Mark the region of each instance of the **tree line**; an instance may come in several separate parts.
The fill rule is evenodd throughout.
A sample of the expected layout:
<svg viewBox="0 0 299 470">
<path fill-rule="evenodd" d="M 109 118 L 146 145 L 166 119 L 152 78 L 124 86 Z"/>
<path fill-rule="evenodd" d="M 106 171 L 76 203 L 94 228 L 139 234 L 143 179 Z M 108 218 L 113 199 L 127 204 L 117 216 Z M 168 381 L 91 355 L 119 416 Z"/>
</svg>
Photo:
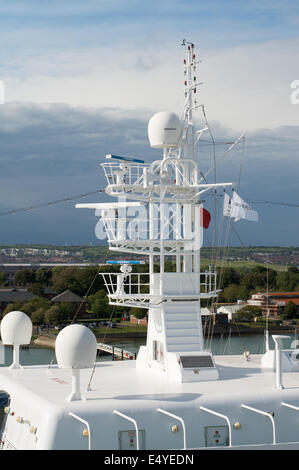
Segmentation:
<svg viewBox="0 0 299 470">
<path fill-rule="evenodd" d="M 238 299 L 247 300 L 254 294 L 259 292 L 263 293 L 270 292 L 299 292 L 299 270 L 295 267 L 291 267 L 286 271 L 276 271 L 272 269 L 268 269 L 260 264 L 251 269 L 247 268 L 242 268 L 238 270 L 231 268 L 224 268 L 222 271 L 218 269 L 218 277 L 219 287 L 223 291 L 219 294 L 218 301 L 221 302 L 236 302 Z"/>
<path fill-rule="evenodd" d="M 45 295 L 45 288 L 49 287 L 57 294 L 69 290 L 85 299 L 87 313 L 94 318 L 110 318 L 111 314 L 119 318 L 126 314 L 131 313 L 140 318 L 145 315 L 145 310 L 136 308 L 130 312 L 122 307 L 115 307 L 110 305 L 106 293 L 104 281 L 99 273 L 99 266 L 92 266 L 83 268 L 67 266 L 59 266 L 52 268 L 41 267 L 37 270 L 27 269 L 19 270 L 15 275 L 15 285 L 25 287 L 34 294 L 34 298 L 26 302 L 15 302 L 8 305 L 3 313 L 7 313 L 13 310 L 22 310 L 30 315 L 34 323 L 44 323 L 57 324 L 70 319 L 76 313 L 69 303 L 53 304 Z M 290 292 L 299 291 L 299 270 L 295 267 L 291 267 L 286 271 L 280 272 L 258 265 L 256 267 L 235 269 L 229 267 L 217 268 L 218 280 L 218 286 L 221 290 L 217 301 L 224 303 L 233 303 L 240 299 L 245 300 L 249 299 L 252 294 L 259 292 L 273 291 Z M 119 266 L 101 266 L 100 272 L 119 272 Z M 136 270 L 140 273 L 148 273 L 148 265 L 137 265 Z M 2 287 L 8 284 L 6 274 L 0 272 L 0 283 Z M 175 265 L 170 261 L 166 261 L 165 270 L 169 272 L 174 271 Z M 155 263 L 155 272 L 159 272 L 159 265 Z"/>
</svg>

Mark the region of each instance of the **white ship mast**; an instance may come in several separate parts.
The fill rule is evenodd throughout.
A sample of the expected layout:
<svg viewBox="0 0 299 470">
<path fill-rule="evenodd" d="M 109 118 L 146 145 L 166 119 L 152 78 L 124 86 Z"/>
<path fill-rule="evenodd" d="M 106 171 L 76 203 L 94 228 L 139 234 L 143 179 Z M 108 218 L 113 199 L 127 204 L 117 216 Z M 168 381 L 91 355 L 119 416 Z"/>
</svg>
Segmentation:
<svg viewBox="0 0 299 470">
<path fill-rule="evenodd" d="M 197 106 L 196 97 L 198 82 L 195 74 L 197 66 L 194 45 L 183 40 L 183 44 L 187 49 L 184 64 L 184 85 L 185 101 L 181 120 L 175 113 L 164 111 L 155 114 L 148 123 L 148 134 L 151 147 L 162 150 L 162 159 L 149 164 L 141 160 L 111 155 L 106 156 L 107 162 L 102 164 L 108 183 L 106 190 L 107 194 L 118 198 L 118 204 L 79 204 L 75 207 L 99 208 L 108 238 L 110 249 L 149 257 L 149 270 L 147 274 L 132 272 L 132 266 L 125 264 L 120 268 L 121 273 L 103 273 L 110 303 L 119 306 L 147 308 L 149 314 L 147 344 L 140 348 L 137 360 L 137 369 L 166 377 L 172 381 L 182 382 L 214 379 L 219 376 L 211 353 L 204 351 L 200 304 L 201 299 L 216 298 L 216 270 L 212 265 L 203 273 L 200 269 L 200 249 L 202 245 L 202 229 L 203 209 L 201 201 L 202 194 L 216 186 L 228 186 L 232 183 L 214 184 L 199 184 L 196 145 L 202 134 L 207 128 L 196 130 L 193 123 L 193 113 Z M 174 259 L 175 272 L 165 272 L 165 258 Z M 154 256 L 159 257 L 159 272 L 154 271 Z M 200 375 L 194 372 L 200 367 Z"/>
</svg>

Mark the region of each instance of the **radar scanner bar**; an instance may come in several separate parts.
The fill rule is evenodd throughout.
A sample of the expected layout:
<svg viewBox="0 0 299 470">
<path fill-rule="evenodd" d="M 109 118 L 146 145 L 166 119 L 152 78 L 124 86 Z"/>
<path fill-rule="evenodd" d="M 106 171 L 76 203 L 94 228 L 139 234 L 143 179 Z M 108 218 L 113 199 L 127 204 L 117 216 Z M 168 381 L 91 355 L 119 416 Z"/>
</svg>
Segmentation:
<svg viewBox="0 0 299 470">
<path fill-rule="evenodd" d="M 106 159 L 121 160 L 121 161 L 130 162 L 136 163 L 145 164 L 145 161 L 140 159 L 136 159 L 128 157 L 119 156 L 110 154 L 109 154 L 105 156 Z"/>
</svg>

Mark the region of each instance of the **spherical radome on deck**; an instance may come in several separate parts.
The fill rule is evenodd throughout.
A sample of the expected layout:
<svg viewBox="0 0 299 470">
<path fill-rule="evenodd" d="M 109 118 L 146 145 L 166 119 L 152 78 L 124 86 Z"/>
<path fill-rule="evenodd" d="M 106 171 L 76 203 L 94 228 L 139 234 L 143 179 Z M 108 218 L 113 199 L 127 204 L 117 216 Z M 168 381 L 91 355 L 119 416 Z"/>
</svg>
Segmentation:
<svg viewBox="0 0 299 470">
<path fill-rule="evenodd" d="M 8 345 L 19 345 L 30 344 L 32 333 L 32 324 L 31 320 L 28 315 L 20 311 L 12 311 L 4 316 L 1 322 L 0 331 L 1 329 L 1 337 L 3 344 Z"/>
<path fill-rule="evenodd" d="M 150 120 L 148 126 L 148 135 L 151 147 L 155 148 L 174 147 L 178 146 L 180 137 L 182 124 L 178 116 L 172 112 L 166 111 L 162 111 L 155 114 Z"/>
<path fill-rule="evenodd" d="M 96 359 L 97 343 L 95 336 L 90 329 L 83 325 L 75 324 L 68 326 L 61 330 L 56 339 L 55 350 L 58 366 L 62 368 L 71 368 L 75 369 L 92 368 Z"/>
</svg>

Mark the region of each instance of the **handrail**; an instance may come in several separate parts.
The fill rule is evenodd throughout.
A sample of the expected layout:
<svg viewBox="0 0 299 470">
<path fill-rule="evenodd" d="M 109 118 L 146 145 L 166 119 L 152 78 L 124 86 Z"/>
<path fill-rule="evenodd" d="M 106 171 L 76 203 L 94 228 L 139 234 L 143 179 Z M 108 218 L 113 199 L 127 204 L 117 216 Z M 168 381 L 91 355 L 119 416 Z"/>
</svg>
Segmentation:
<svg viewBox="0 0 299 470">
<path fill-rule="evenodd" d="M 161 413 L 169 416 L 173 418 L 178 420 L 182 425 L 183 431 L 183 450 L 186 450 L 187 448 L 187 444 L 186 429 L 185 424 L 183 418 L 180 417 L 167 411 L 160 408 L 157 408 L 157 411 Z"/>
<path fill-rule="evenodd" d="M 141 450 L 139 448 L 139 432 L 137 423 L 135 419 L 131 418 L 128 416 L 122 413 L 117 410 L 114 410 L 113 413 L 118 415 L 129 421 L 133 423 L 135 428 L 136 434 L 136 446 L 137 450 Z"/>
<path fill-rule="evenodd" d="M 89 423 L 85 420 L 77 415 L 71 412 L 69 412 L 70 417 L 71 416 L 80 422 L 81 422 L 87 426 L 88 432 L 88 450 L 91 450 L 91 433 Z"/>
<path fill-rule="evenodd" d="M 281 402 L 281 405 L 295 410 L 299 411 L 299 407 L 294 405 L 283 402 Z"/>
<path fill-rule="evenodd" d="M 274 420 L 273 415 L 269 412 L 267 412 L 254 408 L 247 405 L 241 404 L 241 408 L 242 407 L 249 410 L 259 414 L 263 415 L 267 417 L 271 420 L 272 424 L 273 432 L 273 445 L 277 444 L 276 443 L 276 429 Z"/>
<path fill-rule="evenodd" d="M 226 423 L 227 422 L 229 430 L 229 447 L 232 447 L 232 437 L 231 424 L 229 419 L 227 416 L 210 409 L 203 406 L 200 406 L 200 409 L 207 412 L 208 413 L 212 414 L 221 418 L 225 419 Z"/>
</svg>

